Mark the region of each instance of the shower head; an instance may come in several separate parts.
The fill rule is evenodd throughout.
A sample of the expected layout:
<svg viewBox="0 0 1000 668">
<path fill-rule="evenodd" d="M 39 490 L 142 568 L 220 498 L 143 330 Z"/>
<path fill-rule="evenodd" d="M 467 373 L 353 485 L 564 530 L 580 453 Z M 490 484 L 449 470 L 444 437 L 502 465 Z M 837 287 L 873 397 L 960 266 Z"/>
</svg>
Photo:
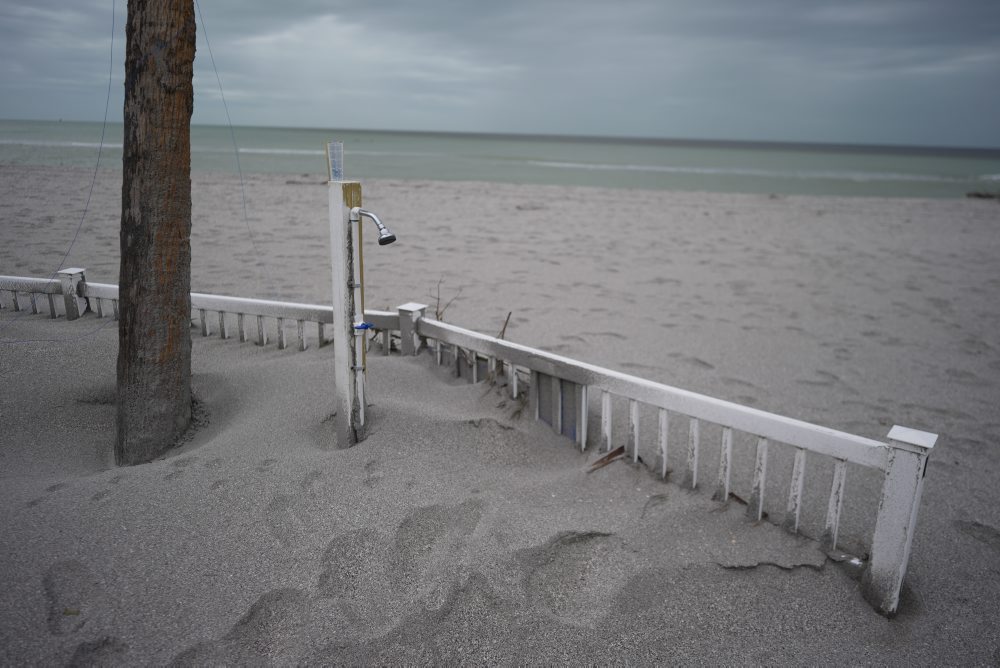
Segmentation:
<svg viewBox="0 0 1000 668">
<path fill-rule="evenodd" d="M 374 222 L 379 231 L 378 245 L 387 245 L 396 241 L 396 237 L 388 229 L 374 213 L 356 206 L 351 212 L 351 216 L 352 220 L 360 220 L 361 217 L 368 217 Z"/>
</svg>

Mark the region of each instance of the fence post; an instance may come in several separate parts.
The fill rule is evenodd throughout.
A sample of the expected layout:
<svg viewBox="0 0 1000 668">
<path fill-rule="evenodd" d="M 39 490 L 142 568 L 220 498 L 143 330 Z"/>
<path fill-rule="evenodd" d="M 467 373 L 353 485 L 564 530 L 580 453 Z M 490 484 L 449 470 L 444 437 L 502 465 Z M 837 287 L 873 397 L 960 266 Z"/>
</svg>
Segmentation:
<svg viewBox="0 0 1000 668">
<path fill-rule="evenodd" d="M 58 271 L 60 281 L 64 298 L 65 312 L 67 320 L 74 320 L 80 317 L 86 310 L 86 300 L 80 296 L 80 285 L 85 282 L 85 269 L 81 268 L 66 268 Z"/>
<path fill-rule="evenodd" d="M 900 590 L 907 566 L 918 513 L 927 458 L 937 439 L 937 435 L 896 425 L 888 433 L 889 445 L 888 464 L 879 505 L 871 548 L 871 556 L 862 579 L 862 592 L 867 601 L 886 617 L 894 615 L 898 605 Z"/>
<path fill-rule="evenodd" d="M 360 301 L 355 292 L 361 288 L 355 280 L 355 251 L 350 213 L 352 208 L 362 206 L 361 183 L 336 180 L 330 180 L 329 185 L 329 213 L 331 246 L 334 367 L 338 446 L 342 448 L 350 447 L 364 439 L 364 377 L 361 357 L 358 353 L 354 326 Z"/>
<path fill-rule="evenodd" d="M 420 303 L 410 302 L 398 307 L 401 345 L 400 349 L 402 355 L 417 355 L 419 348 L 419 342 L 416 333 L 416 324 L 419 319 L 424 317 L 428 306 Z"/>
</svg>

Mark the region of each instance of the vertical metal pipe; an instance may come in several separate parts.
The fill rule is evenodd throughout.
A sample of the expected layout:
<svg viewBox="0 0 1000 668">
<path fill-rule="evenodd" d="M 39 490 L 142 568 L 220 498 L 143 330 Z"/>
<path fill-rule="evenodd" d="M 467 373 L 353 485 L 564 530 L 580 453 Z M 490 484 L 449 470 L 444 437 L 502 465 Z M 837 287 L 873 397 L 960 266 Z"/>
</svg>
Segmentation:
<svg viewBox="0 0 1000 668">
<path fill-rule="evenodd" d="M 225 312 L 220 310 L 218 313 L 219 325 L 220 337 L 223 339 L 228 339 L 229 337 L 225 316 Z"/>
<path fill-rule="evenodd" d="M 238 338 L 241 344 L 247 341 L 247 338 L 245 324 L 245 314 L 241 313 L 237 313 L 237 320 Z"/>
<path fill-rule="evenodd" d="M 211 332 L 210 327 L 207 320 L 206 313 L 206 309 L 199 309 L 199 316 L 201 327 L 201 335 L 205 337 L 209 336 Z"/>
</svg>

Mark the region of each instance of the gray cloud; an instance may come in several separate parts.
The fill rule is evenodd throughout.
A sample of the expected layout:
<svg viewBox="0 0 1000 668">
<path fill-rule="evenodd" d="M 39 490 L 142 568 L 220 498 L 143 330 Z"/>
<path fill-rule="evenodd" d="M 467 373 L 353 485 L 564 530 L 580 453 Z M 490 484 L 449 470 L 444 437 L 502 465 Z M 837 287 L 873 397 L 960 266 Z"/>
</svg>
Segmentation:
<svg viewBox="0 0 1000 668">
<path fill-rule="evenodd" d="M 795 0 L 620 0 L 616 3 L 558 0 L 509 0 L 501 4 L 447 0 L 290 1 L 282 3 L 227 0 L 203 0 L 196 71 L 196 123 L 225 121 L 205 39 L 206 31 L 235 123 L 246 124 L 443 130 L 1000 146 L 1000 2 L 967 0 L 873 0 L 830 3 Z M 4 90 L 0 117 L 99 118 L 107 83 L 111 2 L 61 3 L 37 0 L 30 7 L 0 2 L 0 85 Z M 118 0 L 114 97 L 120 101 L 124 30 L 124 0 Z"/>
</svg>

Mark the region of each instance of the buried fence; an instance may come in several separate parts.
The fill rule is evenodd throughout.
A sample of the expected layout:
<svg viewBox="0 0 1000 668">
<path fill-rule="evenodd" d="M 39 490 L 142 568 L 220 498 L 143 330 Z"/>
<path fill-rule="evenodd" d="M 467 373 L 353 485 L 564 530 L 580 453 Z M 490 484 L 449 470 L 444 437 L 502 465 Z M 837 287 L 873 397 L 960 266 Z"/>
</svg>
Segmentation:
<svg viewBox="0 0 1000 668">
<path fill-rule="evenodd" d="M 612 398 L 624 399 L 628 404 L 625 450 L 638 461 L 640 449 L 640 405 L 656 409 L 658 427 L 655 440 L 662 477 L 666 477 L 671 420 L 687 420 L 683 485 L 697 488 L 703 423 L 721 427 L 720 452 L 713 498 L 725 502 L 730 496 L 734 432 L 749 434 L 756 442 L 748 515 L 761 520 L 768 483 L 769 443 L 781 443 L 793 448 L 794 457 L 784 522 L 785 529 L 798 533 L 807 461 L 814 455 L 834 461 L 821 544 L 828 550 L 836 550 L 849 462 L 881 473 L 882 489 L 862 582 L 863 595 L 880 613 L 895 614 L 916 524 L 928 456 L 938 436 L 894 425 L 883 442 L 849 434 L 636 377 L 482 334 L 425 317 L 426 305 L 410 303 L 393 312 L 364 310 L 365 321 L 381 338 L 384 355 L 390 352 L 394 332 L 398 332 L 400 353 L 410 356 L 430 349 L 439 365 L 447 361 L 472 382 L 506 376 L 513 397 L 528 395 L 535 416 L 585 449 L 592 440 L 607 452 L 614 448 Z M 333 322 L 333 307 L 191 293 L 192 311 L 197 313 L 202 335 L 211 336 L 214 318 L 220 337 L 231 338 L 228 326 L 235 315 L 239 341 L 247 341 L 247 319 L 251 317 L 259 346 L 268 342 L 266 319 L 277 320 L 277 347 L 286 348 L 285 322 L 296 321 L 299 351 L 307 348 L 305 324 L 316 324 L 318 346 L 325 344 L 324 326 Z M 104 318 L 108 304 L 117 317 L 118 286 L 86 282 L 82 269 L 66 269 L 54 280 L 0 276 L 0 293 L 9 292 L 14 310 L 26 306 L 38 314 L 38 297 L 45 294 L 52 319 L 61 295 L 66 319 L 75 319 L 89 309 Z M 588 434 L 591 392 L 600 396 L 600 435 L 594 439 Z M 531 378 L 527 387 L 521 387 L 523 377 Z"/>
</svg>

